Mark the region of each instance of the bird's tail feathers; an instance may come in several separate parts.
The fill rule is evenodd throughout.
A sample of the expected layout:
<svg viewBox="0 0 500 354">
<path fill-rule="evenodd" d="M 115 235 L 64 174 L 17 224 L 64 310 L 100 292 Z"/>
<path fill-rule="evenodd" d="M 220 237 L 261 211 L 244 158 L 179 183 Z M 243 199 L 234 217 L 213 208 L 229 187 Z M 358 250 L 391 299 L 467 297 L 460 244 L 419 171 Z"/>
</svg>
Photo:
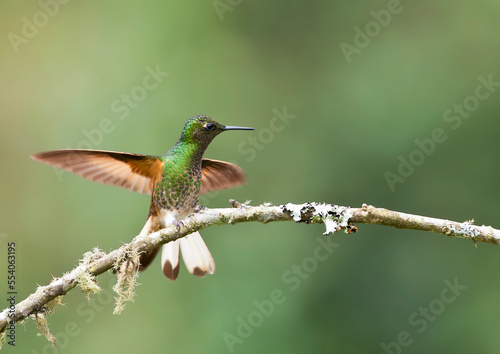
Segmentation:
<svg viewBox="0 0 500 354">
<path fill-rule="evenodd" d="M 140 263 L 139 268 L 139 273 L 143 271 L 152 263 L 156 256 L 160 248 L 161 247 L 156 248 L 140 254 L 140 258 L 139 259 Z M 156 231 L 154 229 L 152 216 L 150 216 L 147 221 L 140 233 L 140 236 L 145 236 L 152 232 Z"/>
<path fill-rule="evenodd" d="M 190 273 L 199 277 L 203 277 L 207 274 L 213 274 L 215 271 L 215 262 L 208 248 L 202 238 L 198 231 L 180 239 L 180 245 L 185 265 Z"/>
<path fill-rule="evenodd" d="M 161 264 L 164 275 L 168 278 L 175 281 L 178 276 L 179 272 L 179 246 L 180 240 L 179 239 L 167 243 L 162 246 Z"/>
<path fill-rule="evenodd" d="M 161 265 L 164 275 L 171 280 L 176 280 L 179 273 L 179 256 L 181 250 L 186 267 L 190 273 L 199 277 L 203 277 L 207 274 L 213 274 L 215 271 L 215 262 L 208 248 L 202 238 L 198 231 L 181 238 L 167 243 L 162 246 Z M 140 260 L 139 271 L 142 272 L 151 264 L 159 251 L 160 247 L 140 254 Z M 142 237 L 157 230 L 151 216 L 144 226 L 140 234 Z"/>
</svg>

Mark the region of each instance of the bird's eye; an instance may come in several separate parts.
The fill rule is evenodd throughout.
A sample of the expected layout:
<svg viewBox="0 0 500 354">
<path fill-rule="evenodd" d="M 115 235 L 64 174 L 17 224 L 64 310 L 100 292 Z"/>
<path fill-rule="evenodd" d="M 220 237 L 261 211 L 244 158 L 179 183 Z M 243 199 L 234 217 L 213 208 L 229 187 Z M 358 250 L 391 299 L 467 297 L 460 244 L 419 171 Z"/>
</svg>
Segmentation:
<svg viewBox="0 0 500 354">
<path fill-rule="evenodd" d="M 204 127 L 205 127 L 206 130 L 210 131 L 214 131 L 216 128 L 214 124 L 210 123 L 206 123 Z"/>
</svg>

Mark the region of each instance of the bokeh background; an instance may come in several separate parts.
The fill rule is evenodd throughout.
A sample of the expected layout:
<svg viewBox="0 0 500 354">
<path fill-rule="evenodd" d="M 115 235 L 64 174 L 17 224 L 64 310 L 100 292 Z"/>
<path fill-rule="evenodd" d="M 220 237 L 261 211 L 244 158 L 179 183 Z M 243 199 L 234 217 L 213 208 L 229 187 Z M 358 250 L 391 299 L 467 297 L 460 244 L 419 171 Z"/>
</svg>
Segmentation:
<svg viewBox="0 0 500 354">
<path fill-rule="evenodd" d="M 206 207 L 229 207 L 228 199 L 252 200 L 252 204 L 318 201 L 354 206 L 364 203 L 406 212 L 500 227 L 498 208 L 500 83 L 499 2 L 491 0 L 400 1 L 214 1 L 198 2 L 148 1 L 22 2 L 7 0 L 0 3 L 0 120 L 1 171 L 0 176 L 1 291 L 6 290 L 6 242 L 17 242 L 18 299 L 23 299 L 40 285 L 74 267 L 85 252 L 96 246 L 107 252 L 130 240 L 143 228 L 150 198 L 79 178 L 32 161 L 27 155 L 38 151 L 79 147 L 162 155 L 176 142 L 186 119 L 195 114 L 208 114 L 224 124 L 256 127 L 256 131 L 221 134 L 205 153 L 207 157 L 236 162 L 248 172 L 248 186 L 221 192 L 203 199 Z M 78 288 L 70 292 L 48 321 L 58 343 L 53 350 L 31 321 L 17 328 L 16 348 L 5 345 L 4 350 L 28 353 L 121 353 L 125 352 L 174 353 L 285 353 L 399 353 L 446 352 L 499 352 L 499 248 L 433 234 L 360 224 L 357 235 L 333 234 L 334 252 L 318 263 L 313 260 L 323 225 L 249 223 L 205 229 L 202 233 L 218 264 L 216 273 L 201 280 L 188 274 L 184 267 L 175 284 L 162 276 L 158 261 L 140 277 L 135 299 L 120 316 L 113 315 L 112 274 L 99 277 L 103 292 L 88 300 Z M 412 157 L 418 165 L 391 188 L 385 174 L 397 174 L 402 160 Z M 422 159 L 415 140 L 428 141 L 436 129 L 447 137 Z M 273 291 L 281 292 L 280 303 L 258 315 L 256 302 L 267 305 Z M 161 72 L 147 87 L 142 83 L 150 71 Z M 446 281 L 461 285 L 454 293 L 446 290 Z M 493 83 L 479 88 L 482 78 Z M 4 309 L 6 294 L 0 295 L 0 303 Z M 249 330 L 241 321 L 254 324 Z M 304 267 L 299 277 L 295 267 Z"/>
</svg>

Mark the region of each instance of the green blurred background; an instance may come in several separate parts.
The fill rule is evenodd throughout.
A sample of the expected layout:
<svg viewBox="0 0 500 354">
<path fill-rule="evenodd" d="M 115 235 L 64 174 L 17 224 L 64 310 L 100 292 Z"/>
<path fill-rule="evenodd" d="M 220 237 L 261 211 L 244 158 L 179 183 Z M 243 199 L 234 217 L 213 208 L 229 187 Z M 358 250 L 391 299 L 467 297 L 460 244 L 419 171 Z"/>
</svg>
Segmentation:
<svg viewBox="0 0 500 354">
<path fill-rule="evenodd" d="M 474 218 L 476 223 L 500 227 L 497 204 L 500 94 L 499 85 L 479 88 L 482 99 L 474 95 L 482 77 L 500 82 L 500 44 L 497 0 L 400 1 L 222 1 L 217 2 L 121 1 L 22 2 L 5 0 L 0 5 L 1 62 L 0 71 L 0 142 L 3 169 L 0 178 L 0 251 L 4 260 L 8 240 L 17 242 L 18 300 L 75 266 L 83 253 L 97 246 L 107 252 L 131 240 L 143 227 L 148 209 L 149 197 L 83 180 L 67 173 L 58 176 L 53 169 L 33 161 L 27 155 L 44 150 L 82 147 L 161 155 L 175 143 L 186 119 L 195 114 L 206 114 L 227 125 L 255 126 L 256 131 L 226 133 L 216 139 L 205 156 L 239 163 L 248 174 L 249 185 L 204 198 L 206 207 L 229 207 L 228 199 L 252 200 L 252 204 L 320 201 L 355 206 L 367 203 L 400 211 L 460 221 Z M 399 352 L 399 336 L 405 353 L 440 352 L 499 352 L 498 330 L 500 282 L 495 272 L 500 265 L 499 248 L 428 233 L 359 224 L 359 234 L 334 234 L 335 251 L 322 262 L 312 262 L 324 226 L 288 223 L 248 224 L 208 228 L 202 232 L 216 260 L 217 272 L 201 280 L 188 274 L 183 266 L 175 284 L 162 276 L 158 261 L 140 277 L 135 299 L 120 316 L 113 315 L 112 287 L 115 277 L 105 273 L 100 279 L 103 291 L 88 302 L 79 289 L 71 291 L 48 321 L 59 342 L 54 350 L 31 322 L 17 328 L 17 345 L 3 350 L 30 353 L 120 353 L 124 352 L 175 353 L 304 353 L 366 353 Z M 425 142 L 439 128 L 448 137 L 391 190 L 385 176 L 388 171 L 397 175 L 401 159 L 419 158 L 415 138 Z M 266 304 L 275 289 L 283 294 L 274 310 L 258 315 L 256 302 Z M 141 88 L 149 69 L 164 72 L 153 90 Z M 442 117 L 464 103 L 469 107 L 458 127 L 457 113 L 446 122 Z M 287 283 L 295 266 L 307 267 L 299 282 Z M 272 117 L 284 110 L 291 116 L 286 125 Z M 444 288 L 456 280 L 463 288 L 455 295 Z M 357 45 L 355 52 L 345 56 L 340 46 Z M 2 260 L 1 285 L 6 289 L 6 263 Z M 241 326 L 241 320 L 254 322 L 252 330 Z M 0 303 L 4 309 L 6 295 L 2 294 Z M 431 305 L 428 317 L 420 314 Z"/>
</svg>

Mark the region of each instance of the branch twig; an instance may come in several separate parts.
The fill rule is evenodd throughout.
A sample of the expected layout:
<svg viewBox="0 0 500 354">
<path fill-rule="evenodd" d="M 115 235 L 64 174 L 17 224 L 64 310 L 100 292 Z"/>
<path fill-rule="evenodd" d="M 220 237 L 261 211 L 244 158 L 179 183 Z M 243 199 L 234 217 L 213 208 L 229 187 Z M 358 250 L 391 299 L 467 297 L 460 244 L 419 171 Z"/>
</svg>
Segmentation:
<svg viewBox="0 0 500 354">
<path fill-rule="evenodd" d="M 375 224 L 415 230 L 430 231 L 448 236 L 468 239 L 475 243 L 482 242 L 500 245 L 500 231 L 489 226 L 476 226 L 469 222 L 457 222 L 397 212 L 365 205 L 360 208 L 351 208 L 327 204 L 309 203 L 297 205 L 291 203 L 280 206 L 271 206 L 267 204 L 253 207 L 230 200 L 234 208 L 222 209 L 204 209 L 182 221 L 179 227 L 173 225 L 144 237 L 135 237 L 133 241 L 107 254 L 97 250 L 87 253 L 80 265 L 59 278 L 55 278 L 49 285 L 41 286 L 24 300 L 15 305 L 14 311 L 9 312 L 9 307 L 0 313 L 0 333 L 4 333 L 11 322 L 19 322 L 32 315 L 36 316 L 50 313 L 54 300 L 59 301 L 61 297 L 79 284 L 87 293 L 100 291 L 95 277 L 113 268 L 120 274 L 121 266 L 130 260 L 130 254 L 136 255 L 209 226 L 254 221 L 265 223 L 277 221 L 293 221 L 308 223 L 325 223 L 327 235 L 339 230 L 350 233 L 358 230 L 352 223 Z"/>
</svg>

